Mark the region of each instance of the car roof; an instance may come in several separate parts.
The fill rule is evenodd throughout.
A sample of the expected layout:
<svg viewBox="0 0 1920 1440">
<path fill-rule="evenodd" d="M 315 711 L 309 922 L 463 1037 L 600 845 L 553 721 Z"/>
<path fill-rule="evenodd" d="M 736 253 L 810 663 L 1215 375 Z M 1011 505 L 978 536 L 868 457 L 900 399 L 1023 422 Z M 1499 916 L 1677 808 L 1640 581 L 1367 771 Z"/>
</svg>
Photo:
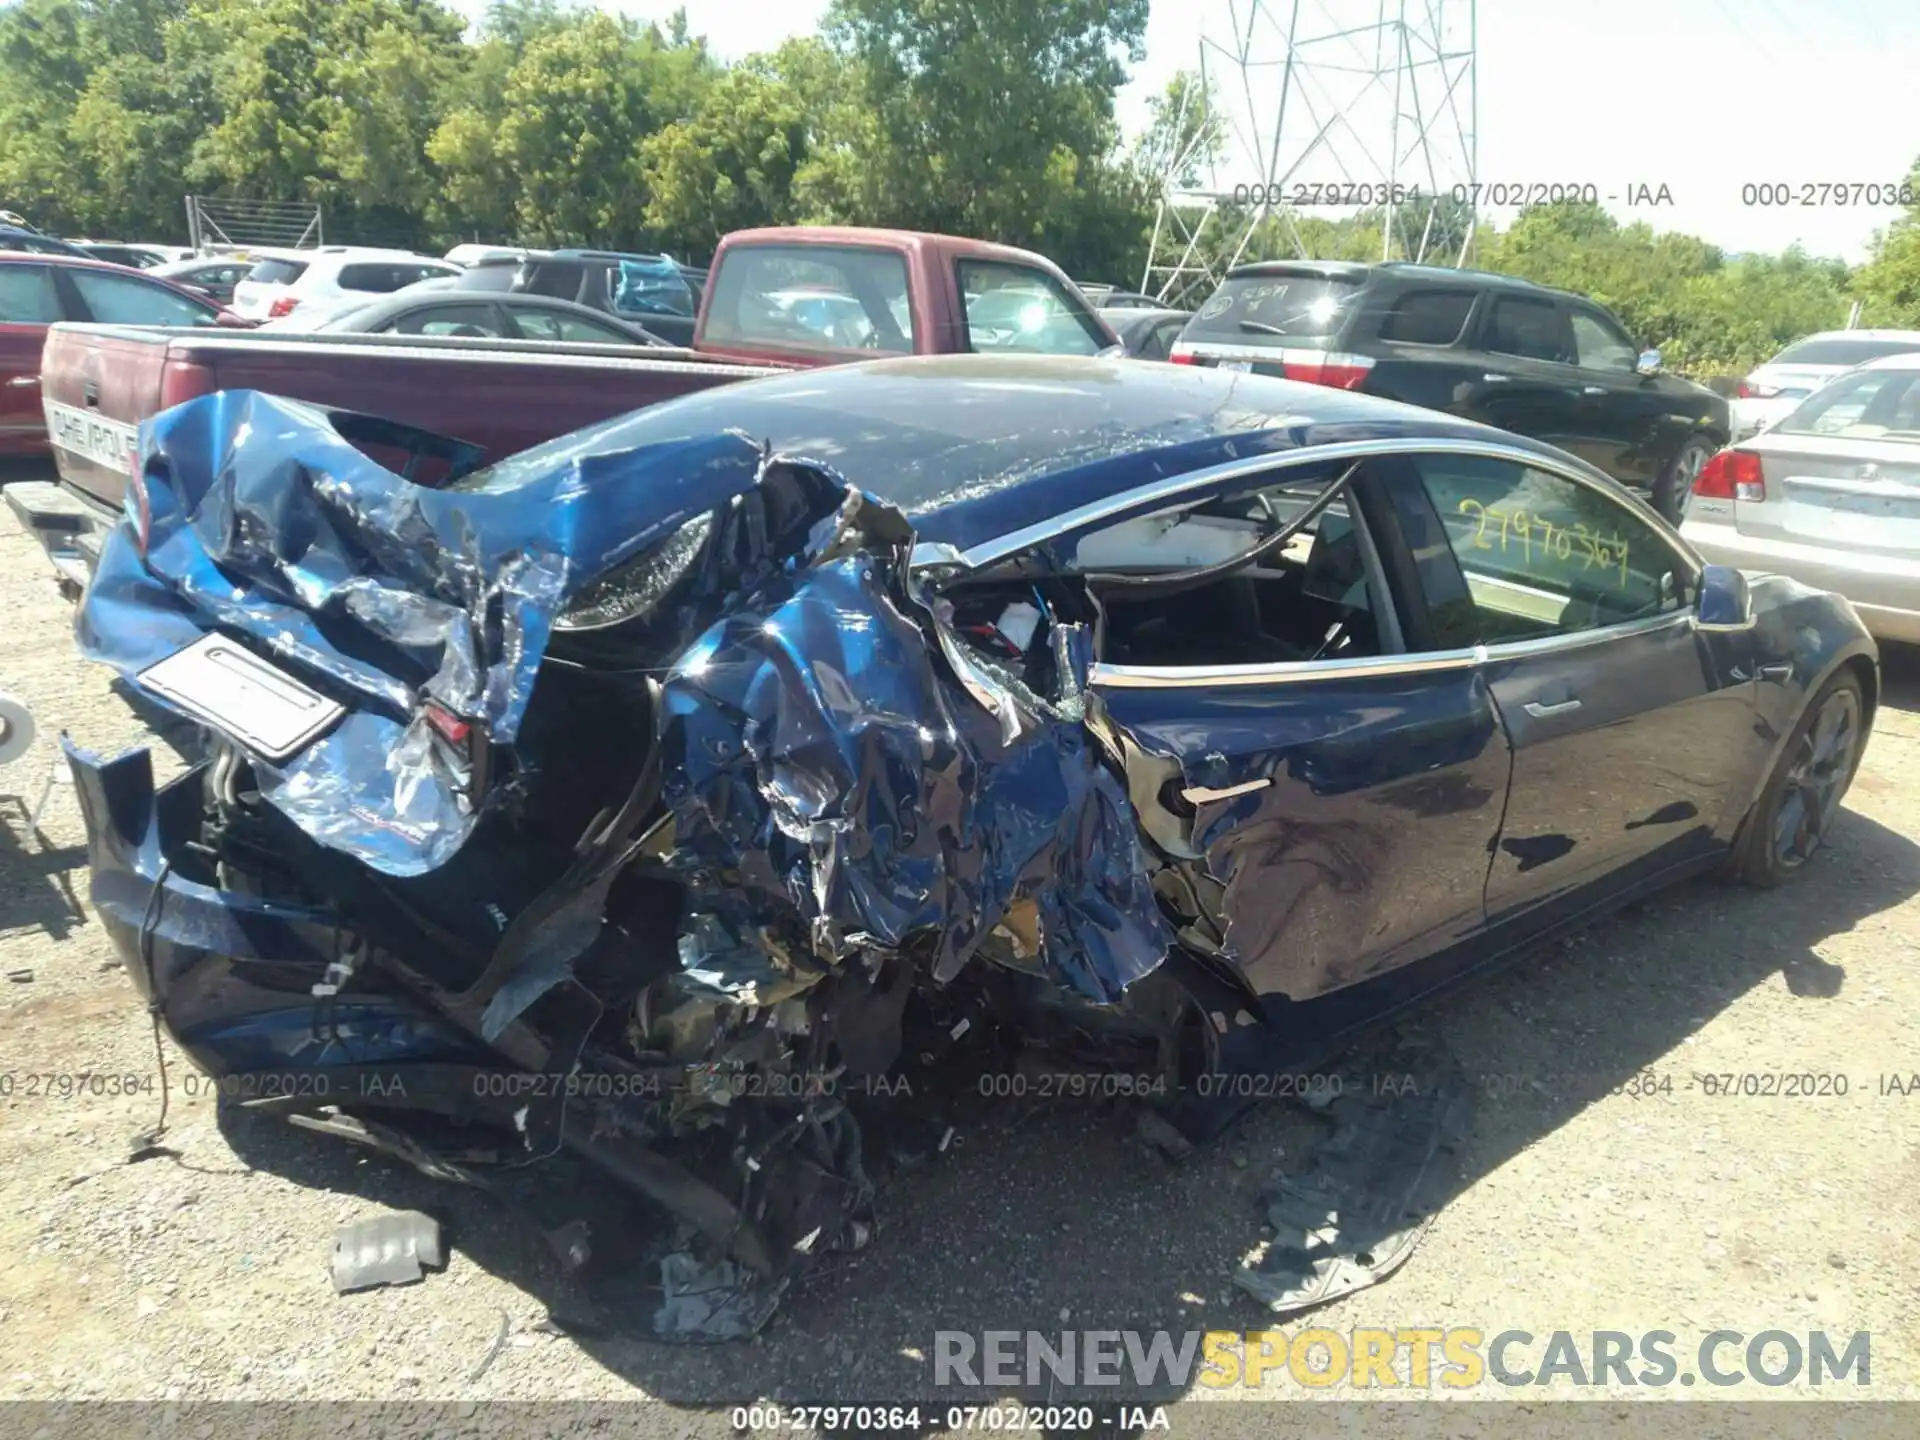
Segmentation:
<svg viewBox="0 0 1920 1440">
<path fill-rule="evenodd" d="M 998 243 L 929 232 L 921 232 L 880 227 L 836 226 L 802 226 L 794 227 L 767 227 L 730 232 L 721 241 L 722 250 L 751 246 L 789 245 L 799 247 L 818 245 L 896 249 L 911 252 L 928 251 L 955 259 L 1004 260 L 1010 263 L 1041 266 L 1058 273 L 1059 267 L 1038 253 Z"/>
<path fill-rule="evenodd" d="M 1811 341 L 1822 340 L 1856 339 L 1868 341 L 1909 341 L 1920 344 L 1920 330 L 1894 329 L 1863 329 L 1858 328 L 1816 332 L 1803 336 L 1787 345 L 1782 347 L 1782 351 Z"/>
<path fill-rule="evenodd" d="M 1865 362 L 1856 368 L 1863 370 L 1902 370 L 1913 369 L 1920 370 L 1920 348 L 1915 350 L 1879 357 Z M 1916 346 L 1920 347 L 1920 336 L 1915 336 Z"/>
<path fill-rule="evenodd" d="M 1113 494 L 1234 459 L 1350 440 L 1424 437 L 1491 440 L 1588 469 L 1552 447 L 1429 410 L 1352 392 L 1229 371 L 1090 357 L 952 355 L 898 358 L 814 369 L 707 390 L 653 405 L 503 461 L 513 474 L 529 474 L 566 458 L 737 430 L 786 454 L 822 463 L 907 514 L 922 542 L 970 548 Z"/>
<path fill-rule="evenodd" d="M 1227 279 L 1310 273 L 1323 278 L 1361 281 L 1373 276 L 1471 284 L 1512 289 L 1538 295 L 1550 295 L 1586 301 L 1588 297 L 1572 291 L 1551 287 L 1517 276 L 1475 269 L 1410 262 L 1369 262 L 1295 259 L 1249 262 L 1235 266 L 1227 272 Z"/>
</svg>

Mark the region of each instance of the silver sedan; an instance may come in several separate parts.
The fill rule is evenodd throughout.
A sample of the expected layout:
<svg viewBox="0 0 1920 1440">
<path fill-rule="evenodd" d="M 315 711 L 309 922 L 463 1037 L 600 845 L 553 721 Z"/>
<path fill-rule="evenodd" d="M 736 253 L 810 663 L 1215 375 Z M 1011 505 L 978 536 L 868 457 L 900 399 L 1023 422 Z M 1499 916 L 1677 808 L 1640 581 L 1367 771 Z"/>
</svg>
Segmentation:
<svg viewBox="0 0 1920 1440">
<path fill-rule="evenodd" d="M 1714 455 L 1698 475 L 1681 533 L 1710 562 L 1787 576 L 1848 597 L 1867 628 L 1879 638 L 1920 644 L 1920 354 L 1907 352 L 1872 361 L 1825 385 L 1772 427 Z"/>
</svg>

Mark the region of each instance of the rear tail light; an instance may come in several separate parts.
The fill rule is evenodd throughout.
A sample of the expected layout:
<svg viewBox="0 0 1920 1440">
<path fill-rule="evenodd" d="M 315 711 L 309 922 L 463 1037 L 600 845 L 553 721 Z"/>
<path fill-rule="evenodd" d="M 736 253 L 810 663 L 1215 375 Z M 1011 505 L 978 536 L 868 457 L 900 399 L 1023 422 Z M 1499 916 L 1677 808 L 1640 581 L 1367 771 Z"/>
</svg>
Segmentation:
<svg viewBox="0 0 1920 1440">
<path fill-rule="evenodd" d="M 269 311 L 269 319 L 275 319 L 287 316 L 297 307 L 299 301 L 294 296 L 281 296 L 272 301 Z"/>
<path fill-rule="evenodd" d="M 1192 352 L 1175 346 L 1170 352 L 1169 359 L 1172 363 L 1179 364 L 1192 365 L 1196 363 L 1196 358 Z"/>
<path fill-rule="evenodd" d="M 1357 389 L 1364 383 L 1375 363 L 1371 357 L 1338 352 L 1287 350 L 1282 353 L 1283 372 L 1288 379 L 1348 390 Z"/>
<path fill-rule="evenodd" d="M 424 715 L 429 723 L 441 736 L 454 745 L 465 745 L 471 736 L 471 725 L 437 703 L 429 702 L 424 707 Z"/>
<path fill-rule="evenodd" d="M 1735 397 L 1743 399 L 1769 399 L 1777 397 L 1781 392 L 1779 387 L 1764 385 L 1742 380 L 1736 388 Z"/>
<path fill-rule="evenodd" d="M 1693 495 L 1699 498 L 1742 501 L 1756 503 L 1765 501 L 1766 495 L 1763 467 L 1760 456 L 1750 452 L 1730 449 L 1718 452 L 1703 465 L 1693 485 Z"/>
</svg>

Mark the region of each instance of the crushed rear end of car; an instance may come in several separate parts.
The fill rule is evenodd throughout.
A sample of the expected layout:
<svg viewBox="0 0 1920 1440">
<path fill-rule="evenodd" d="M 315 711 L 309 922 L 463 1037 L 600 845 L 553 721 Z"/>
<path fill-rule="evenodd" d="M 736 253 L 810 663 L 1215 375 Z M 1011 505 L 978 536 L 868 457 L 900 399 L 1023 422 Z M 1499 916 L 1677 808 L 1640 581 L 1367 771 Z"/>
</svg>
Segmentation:
<svg viewBox="0 0 1920 1440">
<path fill-rule="evenodd" d="M 431 490 L 385 470 L 341 435 L 329 413 L 250 392 L 222 392 L 165 412 L 142 431 L 137 504 L 108 539 L 75 627 L 83 651 L 205 737 L 198 761 L 162 786 L 146 750 L 106 759 L 66 746 L 88 826 L 94 903 L 157 1022 L 229 1098 L 472 1184 L 567 1151 L 663 1210 L 661 1334 L 719 1339 L 757 1330 L 799 1266 L 868 1238 L 873 1192 L 864 1139 L 960 1059 L 1044 1053 L 1140 1079 L 1142 1098 L 1173 1093 L 1194 1060 L 1206 985 L 1162 914 L 1126 788 L 1090 737 L 1080 693 L 1091 647 L 1083 627 L 1057 627 L 1057 684 L 1043 697 L 991 673 L 969 654 L 909 565 L 914 535 L 902 516 L 823 467 L 727 434 L 520 466 L 509 484 Z"/>
</svg>

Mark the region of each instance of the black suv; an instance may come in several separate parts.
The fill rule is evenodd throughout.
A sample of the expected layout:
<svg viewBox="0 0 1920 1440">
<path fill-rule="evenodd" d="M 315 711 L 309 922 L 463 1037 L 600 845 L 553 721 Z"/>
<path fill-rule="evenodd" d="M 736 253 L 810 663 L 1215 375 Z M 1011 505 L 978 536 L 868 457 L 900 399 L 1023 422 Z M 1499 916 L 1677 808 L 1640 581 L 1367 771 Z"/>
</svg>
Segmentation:
<svg viewBox="0 0 1920 1440">
<path fill-rule="evenodd" d="M 1677 523 L 1702 462 L 1731 438 L 1730 406 L 1723 396 L 1660 370 L 1658 351 L 1641 352 L 1612 313 L 1581 296 L 1498 274 L 1414 264 L 1293 261 L 1236 266 L 1186 327 L 1171 356 L 1176 362 L 1225 367 L 1337 386 L 1431 408 L 1547 441 L 1589 462 L 1624 484 L 1650 492 L 1658 511 Z"/>
<path fill-rule="evenodd" d="M 623 308 L 617 302 L 620 261 L 657 259 L 615 252 L 562 250 L 504 253 L 477 261 L 447 287 L 464 291 L 531 294 L 571 301 L 639 325 L 668 343 L 684 347 L 690 345 L 707 272 L 685 265 L 676 265 L 689 296 L 687 313 L 681 315 Z"/>
</svg>

